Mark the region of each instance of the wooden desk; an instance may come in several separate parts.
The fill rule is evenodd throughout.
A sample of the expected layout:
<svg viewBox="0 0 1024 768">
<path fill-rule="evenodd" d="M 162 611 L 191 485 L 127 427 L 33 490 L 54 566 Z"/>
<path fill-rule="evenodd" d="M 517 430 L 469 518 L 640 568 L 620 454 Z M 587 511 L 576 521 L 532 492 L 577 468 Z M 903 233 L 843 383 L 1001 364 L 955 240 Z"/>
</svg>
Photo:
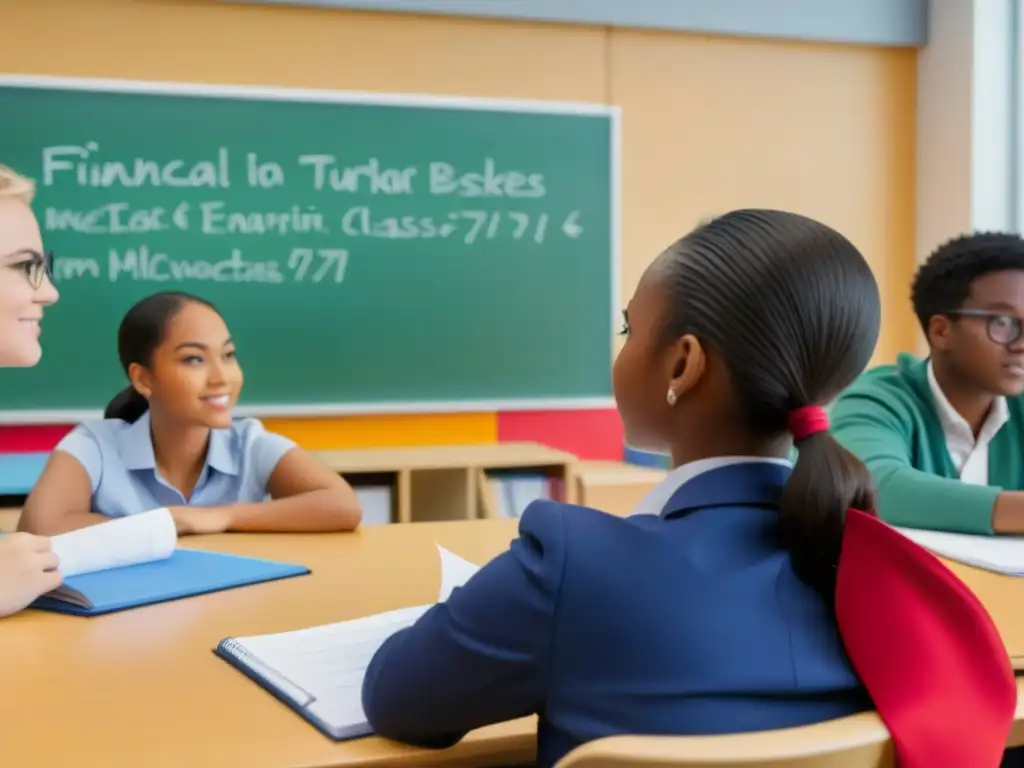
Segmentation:
<svg viewBox="0 0 1024 768">
<path fill-rule="evenodd" d="M 435 542 L 474 562 L 482 563 L 504 550 L 516 533 L 517 520 L 378 526 L 351 534 L 202 536 L 188 540 L 188 546 L 305 563 L 314 574 L 90 619 L 30 611 L 0 622 L 0 694 L 7 703 L 0 740 L 5 765 L 50 768 L 79 762 L 113 768 L 207 766 L 322 768 L 329 766 L 421 766 L 514 764 L 532 761 L 535 747 L 535 719 L 526 718 L 477 730 L 452 749 L 438 752 L 413 749 L 375 738 L 335 743 L 211 652 L 223 637 L 282 631 L 347 619 L 436 599 L 440 575 Z M 990 609 L 1018 668 L 1024 669 L 1024 619 L 1020 618 L 1024 581 L 954 564 L 950 565 Z M 1011 744 L 1024 744 L 1021 702 Z"/>
<path fill-rule="evenodd" d="M 435 542 L 472 561 L 482 563 L 504 550 L 515 535 L 517 520 L 374 526 L 353 534 L 281 535 L 236 535 L 190 538 L 187 546 L 300 562 L 314 570 L 311 575 L 163 604 L 91 619 L 30 611 L 0 622 L 0 694 L 6 703 L 0 745 L 4 765 L 46 768 L 76 764 L 101 765 L 105 768 L 267 767 L 491 765 L 531 762 L 535 747 L 535 720 L 531 717 L 478 730 L 450 751 L 430 752 L 404 747 L 375 738 L 335 743 L 211 652 L 223 637 L 297 629 L 436 600 L 441 578 Z"/>
<path fill-rule="evenodd" d="M 944 560 L 946 564 L 976 595 L 991 615 L 1008 650 L 1014 669 L 1024 672 L 1024 578 L 1003 575 L 975 568 L 955 562 Z"/>
</svg>

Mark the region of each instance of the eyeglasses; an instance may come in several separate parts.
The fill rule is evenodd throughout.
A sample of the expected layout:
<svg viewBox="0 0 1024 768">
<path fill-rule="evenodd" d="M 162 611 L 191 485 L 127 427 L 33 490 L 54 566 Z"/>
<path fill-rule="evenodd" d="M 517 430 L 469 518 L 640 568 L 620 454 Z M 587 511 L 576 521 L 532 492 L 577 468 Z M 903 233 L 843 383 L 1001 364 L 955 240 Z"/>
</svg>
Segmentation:
<svg viewBox="0 0 1024 768">
<path fill-rule="evenodd" d="M 52 251 L 41 252 L 30 249 L 26 249 L 12 253 L 10 265 L 23 271 L 33 289 L 39 289 L 42 285 L 45 276 L 53 281 L 53 256 Z"/>
<path fill-rule="evenodd" d="M 1020 318 L 1014 316 L 1001 313 L 983 310 L 962 309 L 943 313 L 953 317 L 969 317 L 985 319 L 987 335 L 991 341 L 1004 346 L 1010 346 L 1019 341 L 1024 334 L 1024 324 Z"/>
</svg>

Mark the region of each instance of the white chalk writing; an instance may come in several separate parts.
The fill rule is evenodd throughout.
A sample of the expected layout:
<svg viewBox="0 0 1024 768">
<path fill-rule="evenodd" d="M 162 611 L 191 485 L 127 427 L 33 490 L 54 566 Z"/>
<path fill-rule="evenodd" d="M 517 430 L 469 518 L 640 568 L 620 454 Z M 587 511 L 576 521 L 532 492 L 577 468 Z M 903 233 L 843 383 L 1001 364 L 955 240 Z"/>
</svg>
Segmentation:
<svg viewBox="0 0 1024 768">
<path fill-rule="evenodd" d="M 202 282 L 279 284 L 289 282 L 339 284 L 344 281 L 349 263 L 349 253 L 346 249 L 328 248 L 293 248 L 284 261 L 246 259 L 241 249 L 232 249 L 228 258 L 217 260 L 190 260 L 176 258 L 145 245 L 109 250 L 105 261 L 91 258 L 60 257 L 54 264 L 54 275 L 56 282 L 106 279 L 110 282 L 135 281 L 160 283 L 170 281 L 198 281 Z"/>
<path fill-rule="evenodd" d="M 275 284 L 285 282 L 276 261 L 261 261 L 251 262 L 244 259 L 241 250 L 233 249 L 230 257 L 219 261 L 173 259 L 164 253 L 152 252 L 148 246 L 144 246 L 119 250 L 111 249 L 108 254 L 107 277 L 112 282 L 126 279 L 156 282 L 193 280 L 202 281 L 244 283 L 268 283 Z"/>
<path fill-rule="evenodd" d="M 471 198 L 484 197 L 535 198 L 543 197 L 546 193 L 543 175 L 538 173 L 528 174 L 515 170 L 499 171 L 494 160 L 487 157 L 482 171 L 459 173 L 456 168 L 448 163 L 440 162 L 431 162 L 429 166 L 430 192 L 435 195 L 454 195 Z"/>
<path fill-rule="evenodd" d="M 327 280 L 331 280 L 336 283 L 343 282 L 348 262 L 348 251 L 343 249 L 324 249 L 294 248 L 288 260 L 288 267 L 293 271 L 294 279 L 299 282 L 309 277 L 309 282 L 318 283 Z M 314 263 L 314 259 L 318 262 L 315 268 L 311 273 L 310 268 Z"/>
<path fill-rule="evenodd" d="M 412 215 L 390 216 L 376 216 L 368 206 L 357 206 L 348 210 L 341 218 L 341 233 L 347 237 L 398 240 L 448 238 L 456 236 L 469 246 L 480 240 L 493 240 L 506 235 L 515 241 L 529 238 L 539 244 L 544 243 L 550 215 L 543 213 L 532 216 L 524 212 L 508 211 L 465 210 L 452 211 L 442 218 Z"/>
<path fill-rule="evenodd" d="M 418 171 L 414 166 L 400 169 L 382 168 L 378 158 L 371 158 L 364 164 L 339 168 L 337 158 L 332 155 L 301 155 L 298 159 L 298 165 L 312 169 L 312 185 L 315 190 L 329 189 L 334 191 L 355 193 L 364 192 L 371 194 L 413 194 L 412 180 Z"/>
<path fill-rule="evenodd" d="M 433 158 L 418 164 L 318 151 L 287 157 L 265 157 L 253 151 L 214 146 L 161 157 L 133 156 L 81 137 L 75 142 L 41 147 L 41 188 L 70 188 L 82 190 L 66 197 L 47 191 L 41 218 L 45 232 L 108 238 L 97 255 L 75 242 L 73 253 L 55 260 L 55 281 L 109 281 L 255 283 L 275 285 L 296 282 L 329 286 L 345 283 L 352 260 L 349 253 L 364 248 L 372 256 L 372 241 L 409 242 L 443 240 L 469 248 L 496 241 L 519 243 L 528 248 L 544 245 L 554 234 L 575 240 L 585 232 L 586 222 L 579 211 L 551 211 L 545 175 L 487 155 L 464 162 Z M 131 192 L 144 188 L 184 190 L 180 192 Z"/>
<path fill-rule="evenodd" d="M 142 158 L 134 158 L 129 161 L 100 159 L 100 145 L 96 142 L 88 142 L 83 145 L 49 146 L 42 148 L 43 185 L 50 187 L 70 173 L 79 187 L 118 187 L 135 188 L 144 186 L 225 189 L 230 187 L 229 153 L 226 148 L 219 148 L 211 158 L 189 160 L 175 159 L 163 162 Z"/>
<path fill-rule="evenodd" d="M 244 152 L 238 161 L 227 147 L 212 148 L 205 156 L 158 159 L 141 157 L 123 158 L 110 157 L 96 140 L 77 144 L 44 146 L 41 151 L 43 185 L 48 188 L 61 183 L 71 183 L 79 187 L 132 189 L 146 187 L 160 187 L 230 190 L 236 173 L 251 189 L 268 190 L 284 186 L 289 178 L 284 166 L 279 161 L 262 159 L 253 151 Z M 477 165 L 465 166 L 439 159 L 427 160 L 421 169 L 414 165 L 390 167 L 376 156 L 350 162 L 330 153 L 304 153 L 294 159 L 300 182 L 313 191 L 394 196 L 425 192 L 433 196 L 450 196 L 462 198 L 543 198 L 548 194 L 544 173 L 504 166 L 497 158 L 486 157 Z"/>
<path fill-rule="evenodd" d="M 260 212 L 246 212 L 226 210 L 223 202 L 210 201 L 200 204 L 201 221 L 200 230 L 203 234 L 215 235 L 238 234 L 256 235 L 273 234 L 307 234 L 312 232 L 327 233 L 323 215 L 314 209 L 304 210 L 296 204 L 286 211 Z"/>
</svg>

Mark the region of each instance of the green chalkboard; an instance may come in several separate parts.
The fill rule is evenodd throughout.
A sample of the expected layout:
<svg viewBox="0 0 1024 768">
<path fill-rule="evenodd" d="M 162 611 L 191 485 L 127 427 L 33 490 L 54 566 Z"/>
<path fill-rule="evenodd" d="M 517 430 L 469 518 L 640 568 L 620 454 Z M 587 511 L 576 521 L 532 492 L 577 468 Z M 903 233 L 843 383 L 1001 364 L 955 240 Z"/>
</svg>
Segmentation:
<svg viewBox="0 0 1024 768">
<path fill-rule="evenodd" d="M 131 303 L 156 290 L 184 289 L 217 303 L 231 328 L 247 376 L 241 411 L 264 414 L 433 411 L 586 405 L 608 402 L 617 281 L 617 112 L 604 106 L 0 76 L 0 113 L 9 116 L 0 135 L 0 160 L 38 181 L 37 209 L 47 247 L 56 252 L 55 277 L 63 298 L 46 314 L 43 361 L 37 368 L 0 374 L 0 420 L 61 420 L 99 409 L 124 382 L 116 357 L 116 326 Z"/>
</svg>

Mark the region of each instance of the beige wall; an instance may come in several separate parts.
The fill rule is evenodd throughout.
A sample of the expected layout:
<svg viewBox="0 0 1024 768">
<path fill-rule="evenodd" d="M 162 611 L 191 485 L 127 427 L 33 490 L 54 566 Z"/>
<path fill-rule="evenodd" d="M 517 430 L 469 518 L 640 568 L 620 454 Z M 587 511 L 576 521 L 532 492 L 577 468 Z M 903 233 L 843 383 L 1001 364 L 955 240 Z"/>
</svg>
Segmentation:
<svg viewBox="0 0 1024 768">
<path fill-rule="evenodd" d="M 694 37 L 665 33 L 614 31 L 609 48 L 611 98 L 623 108 L 624 157 L 624 282 L 628 287 L 636 282 L 647 259 L 701 217 L 741 206 L 789 208 L 820 219 L 848 235 L 870 260 L 881 288 L 885 315 L 877 359 L 887 361 L 913 344 L 915 330 L 908 304 L 908 285 L 914 270 L 914 178 L 915 52 L 863 48 Z"/>
<path fill-rule="evenodd" d="M 611 102 L 623 109 L 623 291 L 627 299 L 647 262 L 703 216 L 740 206 L 786 207 L 822 219 L 847 234 L 869 257 L 881 286 L 886 314 L 878 361 L 914 345 L 915 332 L 907 298 L 914 262 L 915 51 L 701 37 L 670 33 L 257 6 L 222 5 L 205 0 L 0 0 L 4 42 L 0 49 L 0 72 L 67 75 Z"/>
</svg>

